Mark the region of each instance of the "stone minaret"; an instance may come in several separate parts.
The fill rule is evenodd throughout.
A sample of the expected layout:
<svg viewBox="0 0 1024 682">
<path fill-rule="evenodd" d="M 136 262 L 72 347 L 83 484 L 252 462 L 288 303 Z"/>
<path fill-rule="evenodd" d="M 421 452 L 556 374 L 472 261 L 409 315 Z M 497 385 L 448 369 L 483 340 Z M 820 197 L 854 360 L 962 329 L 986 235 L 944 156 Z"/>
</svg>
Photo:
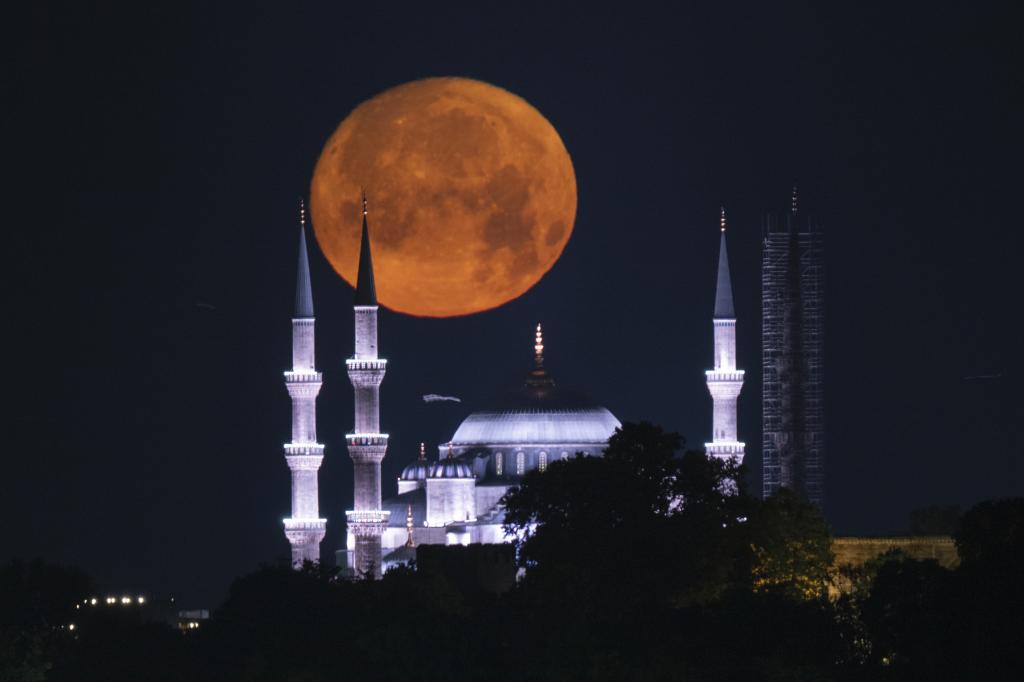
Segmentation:
<svg viewBox="0 0 1024 682">
<path fill-rule="evenodd" d="M 315 370 L 315 357 L 314 316 L 305 233 L 305 204 L 300 209 L 300 231 L 295 311 L 292 321 L 292 370 L 285 373 L 286 386 L 292 402 L 292 427 L 291 442 L 284 446 L 287 463 L 291 472 L 291 517 L 284 519 L 285 534 L 291 546 L 293 565 L 300 566 L 305 560 L 320 562 L 320 544 L 325 535 L 326 520 L 319 517 L 318 490 L 318 473 L 323 457 L 324 446 L 316 442 L 316 399 L 322 384 L 322 375 Z"/>
<path fill-rule="evenodd" d="M 707 385 L 713 400 L 713 425 L 712 442 L 706 444 L 707 454 L 725 459 L 735 457 L 742 464 L 745 445 L 737 440 L 737 400 L 743 384 L 744 371 L 736 368 L 736 325 L 726 244 L 726 215 L 723 207 L 720 220 L 721 237 L 713 327 L 714 333 L 714 369 L 706 372 Z"/>
<path fill-rule="evenodd" d="M 380 432 L 379 413 L 379 388 L 386 372 L 386 360 L 378 357 L 377 330 L 378 310 L 367 221 L 366 199 L 364 194 L 361 245 L 354 305 L 355 327 L 355 355 L 346 361 L 348 375 L 354 389 L 355 419 L 354 432 L 346 435 L 348 450 L 354 466 L 354 511 L 345 512 L 348 524 L 347 543 L 351 567 L 357 576 L 370 575 L 380 578 L 382 560 L 381 537 L 386 527 L 389 512 L 381 511 L 381 463 L 386 453 L 388 435 Z"/>
</svg>

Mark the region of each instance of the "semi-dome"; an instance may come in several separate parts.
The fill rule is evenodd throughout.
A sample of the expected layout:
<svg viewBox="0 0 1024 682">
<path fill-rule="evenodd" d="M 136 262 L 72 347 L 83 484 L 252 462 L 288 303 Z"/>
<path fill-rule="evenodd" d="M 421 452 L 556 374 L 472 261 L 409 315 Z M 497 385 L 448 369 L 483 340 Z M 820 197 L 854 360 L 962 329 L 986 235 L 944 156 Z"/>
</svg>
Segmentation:
<svg viewBox="0 0 1024 682">
<path fill-rule="evenodd" d="M 459 451 L 489 446 L 598 444 L 606 442 L 621 424 L 609 410 L 594 403 L 580 393 L 558 387 L 543 366 L 543 343 L 539 324 L 535 347 L 536 365 L 521 388 L 500 398 L 490 407 L 472 413 L 460 424 L 449 445 Z"/>
<path fill-rule="evenodd" d="M 473 478 L 473 474 L 469 467 L 460 460 L 449 457 L 434 463 L 430 468 L 428 478 L 460 479 Z"/>
</svg>

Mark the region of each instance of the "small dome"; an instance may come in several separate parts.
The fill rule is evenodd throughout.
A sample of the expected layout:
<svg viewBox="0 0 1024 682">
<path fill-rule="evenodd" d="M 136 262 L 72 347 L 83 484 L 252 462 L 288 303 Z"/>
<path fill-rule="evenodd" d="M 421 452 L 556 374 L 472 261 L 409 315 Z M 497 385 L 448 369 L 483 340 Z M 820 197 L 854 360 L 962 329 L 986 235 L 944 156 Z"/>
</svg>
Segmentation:
<svg viewBox="0 0 1024 682">
<path fill-rule="evenodd" d="M 414 481 L 423 480 L 427 478 L 430 472 L 430 465 L 427 461 L 417 460 L 407 465 L 402 471 L 400 475 L 400 480 L 407 481 Z"/>
<path fill-rule="evenodd" d="M 425 443 L 421 442 L 419 448 L 419 452 L 418 459 L 406 466 L 402 471 L 400 476 L 400 480 L 405 481 L 417 481 L 424 480 L 429 476 L 430 470 L 430 465 L 426 459 Z"/>
<path fill-rule="evenodd" d="M 428 476 L 430 478 L 462 479 L 469 478 L 474 478 L 473 473 L 467 465 L 461 461 L 453 458 L 447 458 L 435 462 L 431 467 Z"/>
</svg>

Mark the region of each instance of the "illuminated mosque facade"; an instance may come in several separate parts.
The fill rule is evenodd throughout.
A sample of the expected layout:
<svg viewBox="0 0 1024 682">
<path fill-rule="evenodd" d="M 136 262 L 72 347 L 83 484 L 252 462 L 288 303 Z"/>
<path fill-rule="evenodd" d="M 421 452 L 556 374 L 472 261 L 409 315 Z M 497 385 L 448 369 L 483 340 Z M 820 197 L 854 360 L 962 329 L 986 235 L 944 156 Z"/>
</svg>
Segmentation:
<svg viewBox="0 0 1024 682">
<path fill-rule="evenodd" d="M 529 471 L 544 471 L 552 462 L 580 454 L 600 456 L 620 422 L 609 410 L 556 383 L 544 363 L 544 347 L 541 324 L 535 329 L 534 364 L 519 389 L 465 418 L 447 443 L 439 444 L 437 460 L 429 461 L 422 443 L 418 457 L 401 471 L 395 496 L 382 499 L 381 464 L 387 453 L 388 434 L 380 432 L 380 388 L 388 362 L 378 355 L 377 303 L 365 197 L 364 201 L 359 263 L 354 303 L 355 329 L 354 355 L 345 362 L 354 393 L 354 425 L 345 442 L 353 465 L 354 508 L 346 513 L 346 547 L 336 553 L 338 565 L 351 576 L 379 576 L 390 567 L 413 560 L 418 545 L 502 544 L 511 540 L 505 535 L 502 496 Z M 292 511 L 284 523 L 294 565 L 321 560 L 320 544 L 325 535 L 326 520 L 319 517 L 317 477 L 325 446 L 316 442 L 315 403 L 322 379 L 314 364 L 314 320 L 303 211 L 299 247 L 296 311 L 293 320 L 293 367 L 284 377 L 292 402 L 292 440 L 284 448 L 292 479 Z M 714 365 L 705 375 L 714 406 L 712 440 L 706 445 L 709 456 L 743 459 L 745 445 L 737 440 L 736 407 L 744 372 L 736 368 L 736 326 L 725 238 L 725 216 L 723 211 L 714 321 Z"/>
</svg>

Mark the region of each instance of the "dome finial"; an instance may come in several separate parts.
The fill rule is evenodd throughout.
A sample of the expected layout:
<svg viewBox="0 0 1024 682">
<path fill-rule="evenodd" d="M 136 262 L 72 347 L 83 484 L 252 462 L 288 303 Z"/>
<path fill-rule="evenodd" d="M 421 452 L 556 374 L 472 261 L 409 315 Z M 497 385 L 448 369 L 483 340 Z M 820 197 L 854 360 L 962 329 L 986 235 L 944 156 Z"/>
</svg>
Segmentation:
<svg viewBox="0 0 1024 682">
<path fill-rule="evenodd" d="M 422 462 L 426 461 L 425 444 L 426 443 L 422 442 L 420 444 L 418 460 Z"/>
<path fill-rule="evenodd" d="M 535 353 L 535 362 L 538 369 L 543 367 L 544 358 L 543 353 L 544 348 L 542 326 L 539 321 L 536 326 L 535 337 L 535 343 L 534 347 Z"/>
<path fill-rule="evenodd" d="M 306 222 L 306 214 L 304 198 L 300 197 L 300 225 L 304 230 Z"/>
<path fill-rule="evenodd" d="M 407 505 L 406 524 L 407 538 L 405 546 L 410 548 L 415 546 L 413 538 L 413 517 L 411 505 Z"/>
</svg>

